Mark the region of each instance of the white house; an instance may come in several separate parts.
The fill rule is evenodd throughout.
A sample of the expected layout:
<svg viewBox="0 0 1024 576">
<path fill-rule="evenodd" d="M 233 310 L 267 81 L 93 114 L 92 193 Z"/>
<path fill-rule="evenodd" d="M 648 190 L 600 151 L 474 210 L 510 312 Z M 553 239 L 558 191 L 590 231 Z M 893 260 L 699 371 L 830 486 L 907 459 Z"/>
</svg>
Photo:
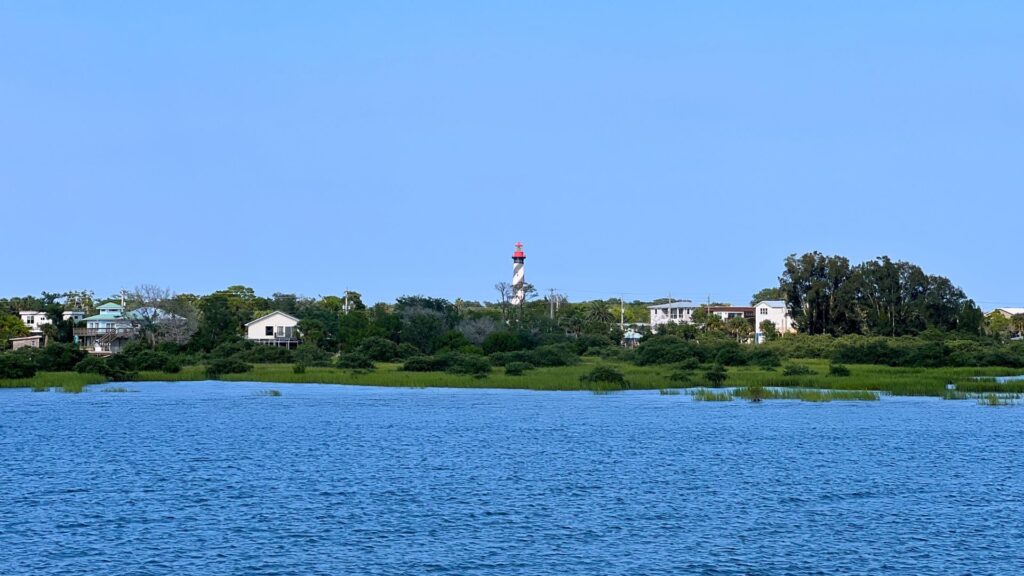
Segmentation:
<svg viewBox="0 0 1024 576">
<path fill-rule="evenodd" d="M 87 326 L 74 328 L 73 332 L 77 343 L 84 349 L 91 353 L 104 355 L 118 353 L 129 342 L 138 336 L 138 328 L 130 317 L 125 313 L 124 306 L 115 302 L 105 302 L 98 307 L 98 314 L 80 319 L 79 322 L 84 322 Z"/>
<path fill-rule="evenodd" d="M 85 312 L 80 310 L 66 310 L 62 312 L 62 319 L 65 321 L 70 321 L 76 323 L 82 321 L 85 317 Z"/>
<path fill-rule="evenodd" d="M 276 311 L 246 323 L 246 338 L 251 341 L 263 344 L 278 346 L 295 347 L 301 342 L 300 334 L 296 327 L 299 322 L 297 318 L 280 311 Z"/>
<path fill-rule="evenodd" d="M 1006 308 L 996 308 L 991 314 L 997 313 L 1008 319 L 1016 315 L 1024 314 L 1024 308 L 1014 307 L 1008 307 Z"/>
<path fill-rule="evenodd" d="M 650 325 L 653 332 L 657 332 L 657 327 L 663 325 L 671 323 L 680 324 L 687 324 L 692 323 L 692 318 L 693 312 L 701 307 L 689 300 L 681 300 L 667 303 L 659 304 L 648 306 L 650 313 Z"/>
<path fill-rule="evenodd" d="M 766 320 L 772 322 L 780 334 L 788 334 L 797 332 L 796 326 L 789 314 L 785 302 L 781 300 L 767 300 L 759 302 L 754 306 L 755 314 L 755 343 L 761 343 L 764 339 L 764 335 L 760 325 Z"/>
<path fill-rule="evenodd" d="M 42 326 L 53 323 L 52 322 L 45 312 L 33 311 L 20 311 L 19 314 L 21 320 L 31 332 L 39 332 L 42 330 Z"/>
</svg>

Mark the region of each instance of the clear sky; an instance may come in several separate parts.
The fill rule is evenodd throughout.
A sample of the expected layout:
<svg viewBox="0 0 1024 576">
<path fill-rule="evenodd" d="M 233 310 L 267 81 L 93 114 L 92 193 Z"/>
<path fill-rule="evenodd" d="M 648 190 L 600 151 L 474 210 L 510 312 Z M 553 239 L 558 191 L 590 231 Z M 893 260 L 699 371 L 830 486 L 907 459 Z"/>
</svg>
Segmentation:
<svg viewBox="0 0 1024 576">
<path fill-rule="evenodd" d="M 452 298 L 495 299 L 494 282 L 510 279 L 513 242 L 526 243 L 527 279 L 543 291 L 555 287 L 574 300 L 616 296 L 645 299 L 668 295 L 740 302 L 777 279 L 787 254 L 814 250 L 845 255 L 855 262 L 885 254 L 949 277 L 984 307 L 1024 304 L 1024 222 L 1024 2 L 596 2 L 69 2 L 26 1 L 0 3 L 0 296 L 87 288 L 102 295 L 147 282 L 198 294 L 242 283 L 265 295 L 278 291 L 314 296 L 358 290 L 371 302 L 416 293 Z"/>
</svg>

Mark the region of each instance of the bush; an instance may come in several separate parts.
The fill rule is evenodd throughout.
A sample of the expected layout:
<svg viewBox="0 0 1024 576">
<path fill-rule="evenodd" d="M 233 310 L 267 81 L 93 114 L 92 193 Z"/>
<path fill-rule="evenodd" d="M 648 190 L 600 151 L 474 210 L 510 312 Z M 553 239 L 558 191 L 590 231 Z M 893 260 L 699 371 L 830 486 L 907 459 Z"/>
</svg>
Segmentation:
<svg viewBox="0 0 1024 576">
<path fill-rule="evenodd" d="M 146 349 L 130 354 L 126 352 L 121 355 L 126 358 L 127 364 L 134 370 L 154 370 L 165 371 L 169 365 L 175 363 L 175 359 L 168 354 L 152 350 Z M 177 368 L 180 372 L 180 363 Z"/>
<path fill-rule="evenodd" d="M 598 349 L 616 345 L 616 343 L 609 336 L 598 334 L 583 334 L 576 339 L 574 343 L 576 354 L 582 355 L 592 348 Z"/>
<path fill-rule="evenodd" d="M 404 371 L 417 372 L 426 372 L 443 371 L 447 369 L 448 365 L 446 359 L 432 356 L 419 355 L 410 358 L 405 361 L 401 369 Z"/>
<path fill-rule="evenodd" d="M 488 335 L 483 341 L 482 346 L 484 353 L 489 355 L 498 352 L 509 352 L 519 350 L 523 348 L 519 337 L 514 333 L 507 331 L 497 331 Z"/>
<path fill-rule="evenodd" d="M 419 349 L 412 345 L 407 343 L 400 343 L 397 347 L 396 359 L 408 359 L 422 354 Z"/>
<path fill-rule="evenodd" d="M 341 354 L 336 363 L 336 367 L 343 369 L 359 369 L 366 370 L 374 368 L 374 363 L 368 356 L 360 352 L 353 352 L 351 353 Z"/>
<path fill-rule="evenodd" d="M 598 390 L 629 389 L 629 384 L 622 373 L 618 370 L 609 366 L 599 365 L 593 368 L 589 373 L 580 376 L 580 381 L 593 389 Z"/>
<path fill-rule="evenodd" d="M 579 358 L 575 353 L 573 348 L 569 343 L 559 344 L 541 346 L 529 352 L 528 357 L 528 361 L 536 366 L 548 367 L 573 365 L 579 362 Z"/>
<path fill-rule="evenodd" d="M 390 362 L 396 359 L 399 355 L 399 346 L 394 342 L 388 339 L 381 337 L 370 337 L 363 340 L 356 350 L 371 360 L 382 362 Z"/>
<path fill-rule="evenodd" d="M 41 349 L 36 357 L 36 365 L 38 370 L 51 372 L 56 371 L 73 371 L 76 364 L 86 357 L 87 353 L 73 344 L 59 343 L 52 343 Z"/>
<path fill-rule="evenodd" d="M 685 359 L 678 364 L 678 368 L 682 370 L 693 370 L 699 368 L 700 364 L 699 360 L 695 357 L 691 357 Z"/>
<path fill-rule="evenodd" d="M 851 373 L 849 368 L 842 364 L 838 364 L 834 363 L 830 365 L 829 372 L 829 376 L 842 377 L 848 377 Z"/>
<path fill-rule="evenodd" d="M 503 352 L 499 352 L 489 355 L 489 358 L 493 366 L 503 366 L 513 362 L 518 362 L 529 363 L 531 359 L 530 355 L 530 351 L 520 350 L 521 351 Z"/>
<path fill-rule="evenodd" d="M 532 364 L 525 362 L 511 362 L 505 365 L 505 374 L 512 376 L 520 376 L 526 371 L 534 369 Z"/>
<path fill-rule="evenodd" d="M 298 374 L 304 374 L 306 371 L 306 366 L 301 363 L 297 363 L 292 366 L 293 373 Z"/>
<path fill-rule="evenodd" d="M 19 351 L 13 352 L 0 353 L 0 378 L 6 379 L 23 378 L 31 378 L 36 374 L 37 368 L 35 363 L 29 355 Z"/>
<path fill-rule="evenodd" d="M 251 344 L 240 346 L 230 344 L 222 347 L 218 347 L 209 355 L 213 358 L 232 358 L 244 362 L 261 364 L 268 363 L 280 364 L 293 362 L 296 352 L 286 347 Z M 225 356 L 221 354 L 232 352 Z"/>
<path fill-rule="evenodd" d="M 750 352 L 750 362 L 755 365 L 765 370 L 773 370 L 782 364 L 780 355 L 776 350 L 767 348 L 761 345 L 759 345 Z"/>
<path fill-rule="evenodd" d="M 476 377 L 485 377 L 491 372 L 491 366 L 488 360 L 482 356 L 469 354 L 453 354 L 447 360 L 448 366 L 445 371 L 454 374 L 463 374 L 472 375 Z"/>
<path fill-rule="evenodd" d="M 101 357 L 89 355 L 82 359 L 74 368 L 76 372 L 83 373 L 99 374 L 106 376 L 108 371 L 105 360 Z"/>
<path fill-rule="evenodd" d="M 718 387 L 722 386 L 728 377 L 726 368 L 720 364 L 716 363 L 709 368 L 705 373 L 705 378 L 712 387 Z"/>
<path fill-rule="evenodd" d="M 303 343 L 296 348 L 293 354 L 294 361 L 309 366 L 316 366 L 325 367 L 331 365 L 331 354 L 310 343 Z"/>
<path fill-rule="evenodd" d="M 635 364 L 640 365 L 666 364 L 680 362 L 691 358 L 700 359 L 698 346 L 695 342 L 684 340 L 676 336 L 657 336 L 642 343 L 636 350 Z"/>
<path fill-rule="evenodd" d="M 211 379 L 219 379 L 220 375 L 231 374 L 244 373 L 248 372 L 252 369 L 251 365 L 235 358 L 224 358 L 217 359 L 206 366 L 206 376 Z"/>
<path fill-rule="evenodd" d="M 789 364 L 784 367 L 783 374 L 785 376 L 807 376 L 816 374 L 815 372 L 805 365 L 797 364 Z"/>
</svg>

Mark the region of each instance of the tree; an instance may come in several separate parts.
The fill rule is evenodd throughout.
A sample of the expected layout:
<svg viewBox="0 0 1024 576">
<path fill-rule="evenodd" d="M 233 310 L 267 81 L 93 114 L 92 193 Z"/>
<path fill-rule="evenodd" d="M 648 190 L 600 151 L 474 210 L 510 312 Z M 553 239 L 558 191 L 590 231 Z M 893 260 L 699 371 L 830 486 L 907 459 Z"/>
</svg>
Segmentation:
<svg viewBox="0 0 1024 576">
<path fill-rule="evenodd" d="M 985 332 L 990 336 L 1001 339 L 1008 337 L 1011 329 L 1009 318 L 998 312 L 993 312 L 986 317 L 985 324 Z"/>
<path fill-rule="evenodd" d="M 9 345 L 9 339 L 14 338 L 28 336 L 29 331 L 19 317 L 8 314 L 4 312 L 0 312 L 0 351 Z"/>
<path fill-rule="evenodd" d="M 732 317 L 725 321 L 724 328 L 725 332 L 736 339 L 737 342 L 744 342 L 749 340 L 753 331 L 750 320 L 742 317 Z"/>
<path fill-rule="evenodd" d="M 1014 314 L 1009 320 L 1009 324 L 1011 328 L 1016 334 L 1019 337 L 1024 336 L 1024 314 Z"/>
<path fill-rule="evenodd" d="M 775 341 L 779 336 L 779 332 L 774 322 L 767 320 L 761 322 L 759 327 L 763 336 L 765 341 Z"/>
<path fill-rule="evenodd" d="M 855 307 L 856 286 L 849 282 L 852 273 L 848 259 L 840 256 L 826 256 L 818 252 L 811 252 L 798 257 L 794 254 L 787 257 L 780 283 L 785 295 L 788 311 L 801 332 L 809 334 L 828 334 L 837 335 L 860 332 Z"/>
<path fill-rule="evenodd" d="M 785 290 L 780 286 L 775 286 L 773 287 L 767 287 L 760 290 L 752 296 L 750 304 L 753 306 L 760 302 L 768 300 L 785 300 Z"/>
<path fill-rule="evenodd" d="M 691 321 L 702 331 L 706 333 L 721 332 L 724 328 L 722 318 L 713 312 L 706 306 L 695 309 L 691 316 Z"/>
</svg>

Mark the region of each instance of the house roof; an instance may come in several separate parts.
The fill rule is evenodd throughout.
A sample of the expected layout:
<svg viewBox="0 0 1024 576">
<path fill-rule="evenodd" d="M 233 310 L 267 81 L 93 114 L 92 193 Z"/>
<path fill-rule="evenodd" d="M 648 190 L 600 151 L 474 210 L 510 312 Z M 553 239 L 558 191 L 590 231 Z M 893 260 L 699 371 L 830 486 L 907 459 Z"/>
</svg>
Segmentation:
<svg viewBox="0 0 1024 576">
<path fill-rule="evenodd" d="M 726 306 L 710 306 L 709 310 L 713 312 L 753 312 L 755 307 L 748 307 Z"/>
<path fill-rule="evenodd" d="M 754 307 L 762 307 L 764 306 L 772 308 L 785 308 L 786 306 L 784 300 L 767 300 L 756 303 Z"/>
<path fill-rule="evenodd" d="M 99 309 L 108 309 L 117 308 L 122 309 L 123 307 L 120 303 L 109 301 L 102 304 L 97 307 Z"/>
<path fill-rule="evenodd" d="M 296 324 L 300 320 L 286 313 L 279 311 L 275 311 L 255 319 L 245 324 L 245 326 L 249 326 L 256 323 L 271 317 L 275 315 L 280 315 L 290 319 L 296 322 Z"/>
<path fill-rule="evenodd" d="M 1001 307 L 1003 308 L 998 308 L 994 311 L 999 311 L 1011 315 L 1024 314 L 1024 308 L 1018 307 Z"/>
<path fill-rule="evenodd" d="M 627 330 L 622 338 L 627 339 L 640 339 L 644 336 L 638 332 L 631 330 Z"/>
<path fill-rule="evenodd" d="M 19 311 L 19 315 L 31 315 L 44 314 L 43 312 L 27 310 L 25 311 Z"/>
<path fill-rule="evenodd" d="M 680 300 L 678 301 L 674 301 L 670 303 L 657 304 L 648 306 L 648 309 L 667 309 L 690 308 L 697 308 L 701 306 L 700 304 L 696 304 L 690 300 Z"/>
</svg>

